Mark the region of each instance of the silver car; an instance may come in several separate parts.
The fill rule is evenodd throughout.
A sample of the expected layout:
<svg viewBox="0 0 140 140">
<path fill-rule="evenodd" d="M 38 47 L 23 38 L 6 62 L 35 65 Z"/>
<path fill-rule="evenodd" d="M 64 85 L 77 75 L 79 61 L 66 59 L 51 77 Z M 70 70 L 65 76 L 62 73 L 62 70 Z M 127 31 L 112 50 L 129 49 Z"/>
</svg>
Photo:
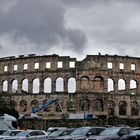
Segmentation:
<svg viewBox="0 0 140 140">
<path fill-rule="evenodd" d="M 47 133 L 45 131 L 41 130 L 27 130 L 22 132 L 21 132 L 15 136 L 14 136 L 10 138 L 4 139 L 7 140 L 24 140 L 22 139 L 27 140 L 46 140 L 47 136 Z"/>
<path fill-rule="evenodd" d="M 132 128 L 126 127 L 111 127 L 113 128 L 108 128 L 100 133 L 98 136 L 91 136 L 87 139 L 90 140 L 127 140 L 127 138 L 129 134 L 132 130 Z"/>
<path fill-rule="evenodd" d="M 77 128 L 69 135 L 58 137 L 57 136 L 56 140 L 84 140 L 90 136 L 94 136 L 98 135 L 107 128 L 103 127 L 80 127 L 78 128 Z"/>
<path fill-rule="evenodd" d="M 23 131 L 24 130 L 20 130 L 17 129 L 13 130 L 9 130 L 5 131 L 1 136 L 0 134 L 0 140 L 6 140 L 4 139 L 10 137 L 14 136 L 19 133 Z"/>
</svg>

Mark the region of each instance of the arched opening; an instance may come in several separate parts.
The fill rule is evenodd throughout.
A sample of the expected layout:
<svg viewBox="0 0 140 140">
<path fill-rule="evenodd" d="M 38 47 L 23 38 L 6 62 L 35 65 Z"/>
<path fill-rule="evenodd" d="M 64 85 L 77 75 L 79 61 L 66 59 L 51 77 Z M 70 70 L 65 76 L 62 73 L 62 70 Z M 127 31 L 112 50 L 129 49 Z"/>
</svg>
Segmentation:
<svg viewBox="0 0 140 140">
<path fill-rule="evenodd" d="M 121 79 L 119 79 L 118 84 L 118 90 L 125 90 L 126 87 L 125 80 Z"/>
<path fill-rule="evenodd" d="M 33 94 L 35 94 L 39 93 L 40 82 L 38 78 L 35 78 L 33 81 L 33 90 L 32 88 Z"/>
<path fill-rule="evenodd" d="M 114 91 L 114 81 L 110 78 L 108 78 L 108 92 Z"/>
<path fill-rule="evenodd" d="M 100 99 L 96 99 L 95 101 L 94 99 L 93 106 L 93 110 L 96 111 L 103 111 L 104 109 L 103 105 L 103 101 Z"/>
<path fill-rule="evenodd" d="M 3 82 L 3 91 L 6 92 L 8 91 L 8 82 L 9 81 L 5 80 Z"/>
<path fill-rule="evenodd" d="M 37 108 L 39 105 L 39 103 L 37 99 L 35 99 L 31 101 L 31 105 L 32 109 Z"/>
<path fill-rule="evenodd" d="M 119 106 L 119 115 L 126 115 L 127 109 L 127 105 L 125 101 L 120 101 Z"/>
<path fill-rule="evenodd" d="M 89 77 L 85 76 L 82 76 L 80 79 L 80 86 L 82 91 L 88 91 L 89 83 Z"/>
<path fill-rule="evenodd" d="M 51 78 L 45 78 L 44 83 L 44 93 L 51 93 L 51 85 L 52 83 Z"/>
<path fill-rule="evenodd" d="M 13 93 L 17 93 L 18 87 L 18 81 L 17 80 L 13 80 L 12 85 L 12 91 Z"/>
<path fill-rule="evenodd" d="M 83 99 L 80 101 L 80 105 L 81 111 L 88 111 L 89 109 L 89 103 L 88 99 Z"/>
<path fill-rule="evenodd" d="M 136 89 L 137 88 L 137 84 L 135 80 L 130 80 L 130 89 Z"/>
<path fill-rule="evenodd" d="M 114 116 L 114 111 L 115 113 L 114 108 L 115 106 L 114 101 L 110 100 L 109 99 L 108 106 L 108 113 L 110 116 Z"/>
<path fill-rule="evenodd" d="M 76 109 L 75 106 L 75 101 L 71 99 L 67 102 L 67 110 L 70 111 L 74 111 Z"/>
<path fill-rule="evenodd" d="M 131 113 L 132 117 L 134 115 L 138 116 L 136 115 L 139 115 L 139 106 L 137 101 L 132 101 L 131 104 Z"/>
<path fill-rule="evenodd" d="M 20 111 L 22 112 L 26 112 L 27 110 L 27 101 L 25 100 L 21 100 L 20 103 Z"/>
<path fill-rule="evenodd" d="M 28 79 L 24 79 L 22 82 L 22 92 L 27 93 L 28 93 Z"/>
<path fill-rule="evenodd" d="M 68 93 L 72 93 L 76 92 L 76 82 L 75 78 L 69 78 L 68 81 Z"/>
<path fill-rule="evenodd" d="M 63 78 L 59 77 L 61 78 L 57 78 L 56 81 L 56 91 L 59 92 L 63 92 L 64 90 L 64 82 Z"/>
<path fill-rule="evenodd" d="M 102 92 L 104 87 L 104 82 L 103 77 L 99 76 L 95 76 L 94 81 L 94 86 L 95 92 Z"/>
<path fill-rule="evenodd" d="M 11 109 L 15 109 L 15 108 L 17 104 L 15 100 L 11 100 L 10 103 L 10 107 Z"/>
<path fill-rule="evenodd" d="M 130 94 L 133 95 L 131 96 L 136 95 L 137 91 L 136 92 L 137 88 L 137 82 L 134 80 L 130 80 Z"/>
</svg>

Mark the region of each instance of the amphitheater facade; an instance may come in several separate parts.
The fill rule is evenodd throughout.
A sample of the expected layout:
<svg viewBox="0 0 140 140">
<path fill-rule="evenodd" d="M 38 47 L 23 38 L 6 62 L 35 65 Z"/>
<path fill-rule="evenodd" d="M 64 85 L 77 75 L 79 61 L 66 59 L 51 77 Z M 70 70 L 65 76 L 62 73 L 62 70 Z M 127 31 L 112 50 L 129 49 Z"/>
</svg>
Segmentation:
<svg viewBox="0 0 140 140">
<path fill-rule="evenodd" d="M 110 117 L 114 116 L 124 118 L 140 118 L 140 107 L 139 109 L 140 102 L 139 98 L 140 92 L 140 58 L 135 57 L 112 55 L 101 55 L 100 53 L 97 55 L 87 55 L 83 60 L 79 61 L 75 58 L 71 58 L 70 56 L 60 56 L 55 54 L 51 55 L 36 56 L 35 54 L 29 54 L 28 56 L 20 55 L 17 57 L 13 56 L 2 58 L 0 58 L 0 90 L 1 96 L 0 100 L 9 102 L 9 106 L 16 109 L 20 115 L 29 116 L 31 115 L 32 109 L 41 106 L 49 100 L 52 100 L 58 98 L 63 108 L 64 113 L 67 114 L 67 117 L 73 116 L 77 116 L 83 114 L 91 113 L 100 118 L 105 117 Z M 57 104 L 52 104 L 46 108 L 36 113 L 36 114 L 41 116 L 45 119 L 62 119 L 62 112 Z"/>
</svg>

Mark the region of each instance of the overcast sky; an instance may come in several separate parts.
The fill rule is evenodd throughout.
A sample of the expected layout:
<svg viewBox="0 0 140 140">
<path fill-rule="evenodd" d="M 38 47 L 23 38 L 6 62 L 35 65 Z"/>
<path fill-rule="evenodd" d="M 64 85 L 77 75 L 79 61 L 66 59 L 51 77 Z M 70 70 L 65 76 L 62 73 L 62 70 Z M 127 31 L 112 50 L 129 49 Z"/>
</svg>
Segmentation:
<svg viewBox="0 0 140 140">
<path fill-rule="evenodd" d="M 140 0 L 0 0 L 0 57 L 11 56 L 25 55 L 29 54 L 46 55 L 56 54 L 61 55 L 65 55 L 78 58 L 76 59 L 84 59 L 87 54 L 95 55 L 99 52 L 102 54 L 108 54 L 115 55 L 113 54 L 135 56 L 140 57 Z"/>
</svg>

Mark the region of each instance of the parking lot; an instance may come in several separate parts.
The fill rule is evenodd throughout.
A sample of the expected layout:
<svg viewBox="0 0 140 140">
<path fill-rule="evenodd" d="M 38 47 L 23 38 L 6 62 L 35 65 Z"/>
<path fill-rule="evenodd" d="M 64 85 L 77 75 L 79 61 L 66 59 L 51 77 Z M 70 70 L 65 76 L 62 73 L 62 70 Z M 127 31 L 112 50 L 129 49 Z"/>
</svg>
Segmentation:
<svg viewBox="0 0 140 140">
<path fill-rule="evenodd" d="M 51 127 L 46 130 L 48 131 L 40 130 L 31 130 L 33 129 L 21 130 L 18 129 L 14 130 L 7 130 L 0 135 L 0 140 L 40 140 L 40 139 L 43 140 L 139 140 L 140 138 L 140 129 L 139 127 L 133 128 L 135 127 L 124 126 L 126 125 L 116 126 L 107 125 L 105 126 L 84 126 L 75 128 L 59 127 Z"/>
</svg>

